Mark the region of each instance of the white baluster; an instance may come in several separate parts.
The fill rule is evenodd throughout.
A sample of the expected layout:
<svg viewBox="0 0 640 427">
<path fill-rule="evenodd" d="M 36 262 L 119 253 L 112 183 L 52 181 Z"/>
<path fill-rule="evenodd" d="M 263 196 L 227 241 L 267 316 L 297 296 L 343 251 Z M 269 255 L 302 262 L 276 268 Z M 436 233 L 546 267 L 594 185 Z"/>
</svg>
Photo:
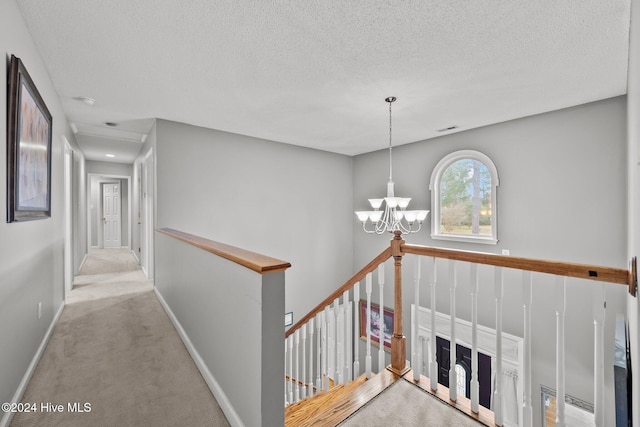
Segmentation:
<svg viewBox="0 0 640 427">
<path fill-rule="evenodd" d="M 418 341 L 420 304 L 419 297 L 419 293 L 421 270 L 421 256 L 414 256 L 414 308 L 411 327 L 412 329 L 412 361 L 413 377 L 416 382 L 420 379 L 421 369 L 419 359 L 419 349 L 420 347 Z"/>
<path fill-rule="evenodd" d="M 326 306 L 324 312 L 323 316 L 322 337 L 322 390 L 327 391 L 329 390 L 328 366 L 329 352 L 328 354 L 329 341 L 328 337 L 329 319 L 329 306 Z"/>
<path fill-rule="evenodd" d="M 336 345 L 337 349 L 336 356 L 336 380 L 338 384 L 344 384 L 345 382 L 343 371 L 345 353 L 344 330 L 345 310 L 344 301 L 342 305 L 339 304 L 339 298 L 336 298 L 336 305 L 337 316 L 336 325 Z"/>
<path fill-rule="evenodd" d="M 565 321 L 566 301 L 566 277 L 556 276 L 555 284 L 556 310 L 556 324 L 557 328 L 556 335 L 556 387 L 557 391 L 556 396 L 556 427 L 565 427 L 565 360 L 564 341 L 565 329 L 564 325 Z"/>
<path fill-rule="evenodd" d="M 523 403 L 523 427 L 533 427 L 532 385 L 532 350 L 531 341 L 532 337 L 531 332 L 531 313 L 532 291 L 532 274 L 528 271 L 523 271 L 522 291 L 523 295 L 524 328 L 523 333 L 523 367 L 524 375 L 523 384 L 524 388 L 523 392 L 524 396 Z"/>
<path fill-rule="evenodd" d="M 478 369 L 478 357 L 477 334 L 477 318 L 478 314 L 477 303 L 477 297 L 479 284 L 478 269 L 478 265 L 473 262 L 470 266 L 471 307 L 471 321 L 472 325 L 471 334 L 472 347 L 471 358 L 471 380 L 470 384 L 471 408 L 472 412 L 477 413 L 479 412 L 479 392 Z"/>
<path fill-rule="evenodd" d="M 324 323 L 324 312 L 320 312 L 316 317 L 316 328 L 317 350 L 316 356 L 317 361 L 316 378 L 316 392 L 320 392 L 322 389 L 322 359 L 325 357 L 323 348 L 322 348 L 324 340 L 322 334 L 322 326 Z"/>
<path fill-rule="evenodd" d="M 294 404 L 294 380 L 293 375 L 293 349 L 294 339 L 293 335 L 288 336 L 289 352 L 289 402 Z"/>
<path fill-rule="evenodd" d="M 379 315 L 379 321 L 378 325 L 379 329 L 379 336 L 378 365 L 378 373 L 382 372 L 385 368 L 384 336 L 384 264 L 380 264 L 378 268 L 378 280 L 380 296 Z"/>
<path fill-rule="evenodd" d="M 495 383 L 495 387 L 493 399 L 494 423 L 499 426 L 503 424 L 502 401 L 503 392 L 502 389 L 502 334 L 503 309 L 502 305 L 503 293 L 503 269 L 500 267 L 495 267 L 495 278 L 494 289 L 496 312 L 496 360 Z"/>
<path fill-rule="evenodd" d="M 436 294 L 437 272 L 436 259 L 435 256 L 432 260 L 432 267 L 430 284 L 431 298 L 431 335 L 429 344 L 430 346 L 430 362 L 429 371 L 430 387 L 432 391 L 436 391 L 438 386 L 438 366 L 436 354 Z"/>
<path fill-rule="evenodd" d="M 421 374 L 425 373 L 428 368 L 428 363 L 425 359 L 425 355 L 428 356 L 428 341 L 426 337 L 424 336 L 420 336 L 419 357 L 420 366 L 420 370 Z"/>
<path fill-rule="evenodd" d="M 344 368 L 343 377 L 344 383 L 349 383 L 352 379 L 351 374 L 352 356 L 352 348 L 351 344 L 352 340 L 351 336 L 352 330 L 352 323 L 353 315 L 351 302 L 349 299 L 349 292 L 348 290 L 343 293 L 343 303 L 345 312 L 344 325 L 344 348 L 345 346 L 344 355 Z"/>
<path fill-rule="evenodd" d="M 314 326 L 315 318 L 311 318 L 309 322 L 309 364 L 308 383 L 309 381 L 308 388 L 308 396 L 311 397 L 314 395 L 314 389 L 313 385 L 314 381 L 313 371 L 314 355 Z"/>
<path fill-rule="evenodd" d="M 335 301 L 332 309 L 330 304 L 326 312 L 327 316 L 327 384 L 329 388 L 329 379 L 332 379 L 335 386 L 337 379 L 335 373 L 336 348 L 335 329 L 337 311 L 335 307 Z"/>
<path fill-rule="evenodd" d="M 606 305 L 606 292 L 604 283 L 599 283 L 594 285 L 593 304 L 594 328 L 594 410 L 595 426 L 600 427 L 605 426 L 604 385 L 604 329 Z"/>
<path fill-rule="evenodd" d="M 452 260 L 449 260 L 450 300 L 450 355 L 449 378 L 449 396 L 450 400 L 455 402 L 457 399 L 457 378 L 456 365 L 457 359 L 456 336 L 456 290 L 457 284 L 456 261 Z"/>
<path fill-rule="evenodd" d="M 284 347 L 284 364 L 285 364 L 284 368 L 285 376 L 284 380 L 285 382 L 284 387 L 284 391 L 285 407 L 289 405 L 291 403 L 288 396 L 288 388 L 290 383 L 287 377 L 288 375 L 287 363 L 288 353 L 288 339 L 289 338 L 285 339 Z"/>
<path fill-rule="evenodd" d="M 295 393 L 294 397 L 296 403 L 300 401 L 300 379 L 299 370 L 300 348 L 300 329 L 298 329 L 294 332 L 295 348 L 295 375 L 294 382 L 295 380 L 294 387 L 295 387 L 294 391 Z"/>
<path fill-rule="evenodd" d="M 353 374 L 352 378 L 355 379 L 360 376 L 359 353 L 359 342 L 360 320 L 360 313 L 356 312 L 353 320 L 354 324 L 352 329 L 353 333 L 353 347 L 354 351 Z M 354 312 L 359 309 L 360 291 L 360 282 L 357 282 L 354 287 L 354 298 L 353 296 L 354 304 Z"/>
<path fill-rule="evenodd" d="M 300 399 L 302 400 L 306 399 L 307 378 L 306 375 L 306 350 L 307 328 L 307 324 L 304 324 L 301 329 L 302 341 L 302 379 L 301 392 Z"/>
<path fill-rule="evenodd" d="M 366 304 L 367 306 L 365 319 L 366 323 L 366 353 L 365 360 L 366 378 L 369 379 L 372 377 L 372 371 L 371 340 L 371 305 L 372 283 L 372 274 L 368 273 L 366 276 Z"/>
</svg>

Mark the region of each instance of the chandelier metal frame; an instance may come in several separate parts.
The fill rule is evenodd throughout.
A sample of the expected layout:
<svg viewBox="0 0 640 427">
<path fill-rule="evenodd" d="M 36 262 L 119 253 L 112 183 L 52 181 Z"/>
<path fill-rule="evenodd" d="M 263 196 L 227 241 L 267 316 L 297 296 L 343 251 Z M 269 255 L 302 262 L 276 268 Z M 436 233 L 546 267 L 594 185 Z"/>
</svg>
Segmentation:
<svg viewBox="0 0 640 427">
<path fill-rule="evenodd" d="M 389 180 L 387 184 L 387 197 L 376 199 L 367 199 L 374 211 L 356 211 L 355 214 L 362 223 L 363 229 L 366 233 L 374 234 L 382 234 L 386 232 L 394 233 L 395 231 L 399 231 L 403 234 L 415 233 L 419 231 L 429 212 L 428 210 L 406 210 L 412 198 L 396 197 L 394 193 L 394 183 L 392 177 L 392 171 L 393 167 L 392 158 L 392 103 L 396 101 L 396 97 L 391 96 L 384 99 L 389 105 Z M 372 225 L 372 229 L 366 228 L 369 221 Z M 384 210 L 381 209 L 384 203 Z"/>
</svg>

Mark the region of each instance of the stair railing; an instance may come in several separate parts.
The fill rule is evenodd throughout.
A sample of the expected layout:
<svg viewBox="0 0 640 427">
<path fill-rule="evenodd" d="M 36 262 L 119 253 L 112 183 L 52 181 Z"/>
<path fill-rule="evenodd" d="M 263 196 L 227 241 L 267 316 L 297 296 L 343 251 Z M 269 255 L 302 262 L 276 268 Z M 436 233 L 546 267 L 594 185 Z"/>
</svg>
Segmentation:
<svg viewBox="0 0 640 427">
<path fill-rule="evenodd" d="M 321 391 L 328 391 L 331 387 L 349 383 L 360 375 L 360 359 L 358 342 L 360 338 L 359 312 L 356 316 L 361 294 L 360 284 L 364 281 L 364 292 L 367 310 L 366 319 L 370 319 L 374 272 L 378 271 L 378 285 L 381 296 L 384 284 L 384 263 L 392 256 L 392 248 L 388 247 L 289 329 L 285 332 L 285 405 L 299 402 Z M 365 369 L 368 379 L 372 374 L 371 338 L 379 342 L 379 355 L 378 371 L 385 368 L 383 316 L 379 316 L 378 329 L 381 335 L 372 334 L 369 321 L 367 327 Z M 382 300 L 379 307 L 383 307 Z"/>
<path fill-rule="evenodd" d="M 495 337 L 495 372 L 502 372 L 504 270 L 522 270 L 523 314 L 524 318 L 523 339 L 523 381 L 522 426 L 532 426 L 531 341 L 532 272 L 555 275 L 556 355 L 556 387 L 557 391 L 556 426 L 563 426 L 565 421 L 565 349 L 564 345 L 567 277 L 600 282 L 594 288 L 594 406 L 596 425 L 604 425 L 604 340 L 605 284 L 625 285 L 631 295 L 636 295 L 637 285 L 636 258 L 631 261 L 629 270 L 623 269 L 525 258 L 406 244 L 398 231 L 394 236 L 386 249 L 289 329 L 285 335 L 285 404 L 296 403 L 334 385 L 345 384 L 360 376 L 359 334 L 359 316 L 355 315 L 360 295 L 360 282 L 364 281 L 366 301 L 366 319 L 371 319 L 372 310 L 373 274 L 378 269 L 379 304 L 377 310 L 383 310 L 384 262 L 394 258 L 394 326 L 391 338 L 391 364 L 387 368 L 400 375 L 408 371 L 405 339 L 402 322 L 402 260 L 406 253 L 429 259 L 430 273 L 427 285 L 429 289 L 431 325 L 436 325 L 436 289 L 448 284 L 450 296 L 449 304 L 450 322 L 448 334 L 452 343 L 456 342 L 456 294 L 459 263 L 468 265 L 471 303 L 471 344 L 472 348 L 471 397 L 470 408 L 472 415 L 481 412 L 478 402 L 477 344 L 478 324 L 478 271 L 480 266 L 494 267 Z M 448 398 L 438 392 L 436 352 L 436 327 L 431 328 L 427 353 L 427 363 L 420 363 L 422 348 L 418 343 L 421 272 L 421 261 L 416 261 L 414 273 L 414 310 L 412 314 L 412 360 L 414 380 L 419 383 L 423 365 L 427 367 L 425 374 L 435 373 L 428 386 L 433 393 L 455 405 L 459 397 L 456 388 L 455 345 L 451 345 Z M 384 369 L 384 315 L 379 311 L 377 334 L 371 331 L 371 321 L 366 324 L 366 337 L 365 372 L 368 378 L 372 375 L 371 337 L 378 340 L 378 371 Z M 503 386 L 497 374 L 493 394 L 493 416 L 490 424 L 503 425 L 502 402 Z M 436 259 L 447 259 L 449 283 L 443 283 L 438 278 Z"/>
<path fill-rule="evenodd" d="M 594 416 L 597 426 L 605 426 L 604 383 L 604 324 L 606 305 L 606 284 L 623 285 L 635 296 L 637 286 L 636 259 L 631 261 L 629 270 L 606 267 L 532 259 L 502 255 L 454 250 L 406 244 L 402 240 L 400 247 L 401 255 L 412 254 L 417 256 L 414 263 L 414 309 L 412 313 L 412 360 L 414 380 L 419 383 L 423 367 L 427 366 L 424 372 L 429 378 L 429 388 L 434 394 L 442 396 L 438 391 L 438 366 L 436 356 L 436 333 L 449 336 L 450 344 L 448 379 L 448 402 L 456 406 L 460 396 L 457 389 L 456 350 L 457 319 L 456 314 L 456 290 L 461 284 L 460 270 L 468 267 L 469 296 L 471 300 L 470 343 L 472 353 L 470 407 L 472 414 L 480 413 L 478 401 L 478 301 L 479 269 L 483 268 L 484 276 L 490 275 L 485 266 L 493 267 L 493 298 L 495 305 L 495 381 L 492 388 L 493 418 L 486 424 L 502 426 L 504 421 L 503 395 L 505 386 L 502 382 L 504 333 L 503 328 L 503 300 L 505 285 L 505 270 L 517 270 L 522 272 L 523 339 L 522 366 L 523 381 L 522 388 L 522 406 L 518 409 L 519 425 L 529 427 L 533 424 L 532 398 L 532 321 L 531 317 L 533 282 L 533 273 L 543 273 L 555 276 L 554 284 L 555 294 L 548 297 L 555 299 L 556 335 L 556 426 L 565 426 L 565 330 L 567 278 L 575 278 L 599 282 L 592 286 L 593 298 L 594 351 Z M 426 257 L 429 269 L 427 283 L 430 307 L 426 310 L 431 318 L 426 321 L 430 326 L 426 358 L 420 354 L 422 347 L 418 339 L 420 320 L 420 285 L 422 281 L 421 260 Z M 436 289 L 449 290 L 449 328 L 437 331 Z M 447 269 L 441 274 L 442 268 L 438 266 L 437 259 L 444 259 Z M 443 281 L 440 276 L 446 276 L 447 280 Z"/>
</svg>

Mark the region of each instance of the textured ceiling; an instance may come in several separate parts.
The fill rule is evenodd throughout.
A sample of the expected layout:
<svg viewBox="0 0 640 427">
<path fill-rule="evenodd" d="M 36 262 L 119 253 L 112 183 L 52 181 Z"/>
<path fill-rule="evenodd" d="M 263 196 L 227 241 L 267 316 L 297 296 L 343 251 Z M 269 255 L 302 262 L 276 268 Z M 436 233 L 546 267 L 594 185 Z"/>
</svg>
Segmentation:
<svg viewBox="0 0 640 427">
<path fill-rule="evenodd" d="M 456 125 L 459 131 L 620 95 L 626 92 L 630 0 L 484 1 L 356 1 L 334 0 L 305 1 L 191 0 L 17 0 L 69 117 L 77 126 L 80 143 L 111 135 L 118 137 L 121 146 L 147 132 L 155 117 L 350 155 L 381 149 L 388 145 L 388 108 L 383 99 L 391 94 L 399 98 L 393 107 L 394 146 L 442 135 L 438 130 Z M 115 120 L 136 135 L 121 136 L 102 123 Z M 93 108 L 73 100 L 77 95 L 96 98 Z"/>
</svg>

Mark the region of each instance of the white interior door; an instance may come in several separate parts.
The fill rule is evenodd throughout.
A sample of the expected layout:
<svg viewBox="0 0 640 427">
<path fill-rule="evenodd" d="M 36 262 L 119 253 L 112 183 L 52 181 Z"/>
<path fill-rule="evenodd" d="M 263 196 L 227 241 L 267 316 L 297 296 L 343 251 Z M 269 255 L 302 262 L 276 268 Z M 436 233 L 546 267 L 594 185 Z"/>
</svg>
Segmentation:
<svg viewBox="0 0 640 427">
<path fill-rule="evenodd" d="M 119 183 L 104 183 L 103 186 L 103 245 L 104 248 L 112 248 L 121 247 L 121 195 Z"/>
</svg>

